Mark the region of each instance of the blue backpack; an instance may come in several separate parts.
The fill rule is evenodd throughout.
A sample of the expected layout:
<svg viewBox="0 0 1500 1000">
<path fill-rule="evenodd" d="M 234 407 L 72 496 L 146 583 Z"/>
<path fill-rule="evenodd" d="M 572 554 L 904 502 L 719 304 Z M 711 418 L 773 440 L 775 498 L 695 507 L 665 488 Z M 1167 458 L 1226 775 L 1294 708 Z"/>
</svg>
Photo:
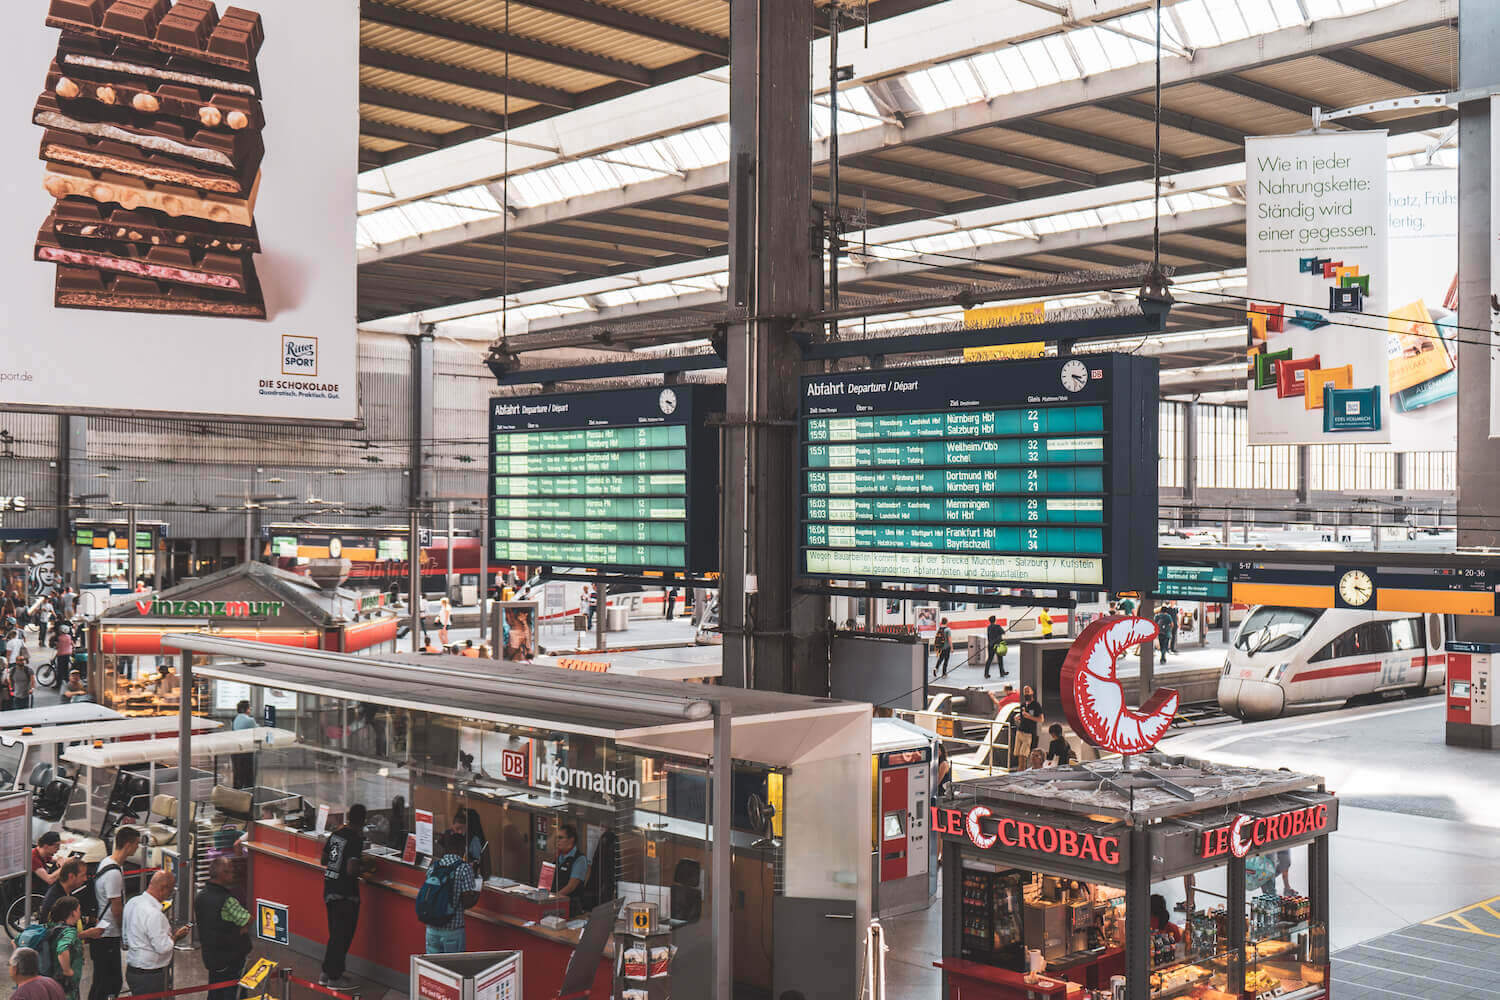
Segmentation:
<svg viewBox="0 0 1500 1000">
<path fill-rule="evenodd" d="M 66 927 L 62 924 L 32 923 L 16 937 L 16 947 L 32 948 L 37 954 L 40 975 L 56 979 L 59 972 L 56 953 L 57 943 Z"/>
<path fill-rule="evenodd" d="M 453 882 L 458 866 L 467 863 L 462 858 L 447 866 L 435 863 L 429 870 L 416 898 L 415 906 L 417 919 L 425 924 L 435 926 L 445 925 L 451 921 L 458 911 L 454 898 Z"/>
</svg>

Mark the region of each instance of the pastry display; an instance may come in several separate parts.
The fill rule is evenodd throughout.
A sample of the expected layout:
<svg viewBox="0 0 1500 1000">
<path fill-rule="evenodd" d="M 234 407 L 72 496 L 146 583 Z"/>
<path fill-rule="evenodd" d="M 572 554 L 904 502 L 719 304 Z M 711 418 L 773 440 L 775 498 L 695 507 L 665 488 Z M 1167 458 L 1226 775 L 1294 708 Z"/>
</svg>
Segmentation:
<svg viewBox="0 0 1500 1000">
<path fill-rule="evenodd" d="M 45 164 L 44 187 L 58 201 L 38 232 L 33 259 L 57 266 L 53 303 L 60 307 L 264 319 L 266 311 L 253 257 L 262 250 L 254 219 L 264 156 L 264 113 L 256 61 L 265 36 L 259 13 L 230 6 L 220 14 L 213 0 L 50 0 L 46 24 L 62 32 L 31 120 L 43 129 L 39 155 Z"/>
</svg>

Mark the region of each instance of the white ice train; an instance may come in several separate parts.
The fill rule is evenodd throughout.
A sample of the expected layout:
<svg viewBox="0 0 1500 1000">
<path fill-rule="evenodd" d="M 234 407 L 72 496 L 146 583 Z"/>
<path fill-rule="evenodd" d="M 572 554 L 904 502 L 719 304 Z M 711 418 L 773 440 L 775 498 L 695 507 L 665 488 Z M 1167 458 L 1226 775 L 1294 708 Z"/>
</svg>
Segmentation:
<svg viewBox="0 0 1500 1000">
<path fill-rule="evenodd" d="M 1443 615 L 1254 606 L 1242 622 L 1227 657 L 1219 685 L 1219 701 L 1222 711 L 1250 722 L 1301 712 L 1338 707 L 1360 696 L 1414 694 L 1444 688 L 1446 675 L 1444 642 L 1449 625 Z"/>
</svg>

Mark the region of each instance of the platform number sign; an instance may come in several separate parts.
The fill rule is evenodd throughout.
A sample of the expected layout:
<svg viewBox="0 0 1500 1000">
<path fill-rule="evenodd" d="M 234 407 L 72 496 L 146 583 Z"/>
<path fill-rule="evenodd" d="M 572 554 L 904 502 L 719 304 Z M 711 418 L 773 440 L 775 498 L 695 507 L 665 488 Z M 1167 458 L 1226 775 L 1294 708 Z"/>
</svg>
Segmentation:
<svg viewBox="0 0 1500 1000">
<path fill-rule="evenodd" d="M 288 905 L 257 898 L 256 905 L 256 936 L 261 940 L 283 945 L 290 945 L 289 920 L 289 910 Z"/>
</svg>

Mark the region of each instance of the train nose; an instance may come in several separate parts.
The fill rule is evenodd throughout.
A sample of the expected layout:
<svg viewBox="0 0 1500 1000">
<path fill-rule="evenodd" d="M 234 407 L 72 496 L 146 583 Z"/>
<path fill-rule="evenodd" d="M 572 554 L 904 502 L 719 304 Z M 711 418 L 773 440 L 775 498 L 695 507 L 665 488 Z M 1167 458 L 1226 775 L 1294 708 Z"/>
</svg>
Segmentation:
<svg viewBox="0 0 1500 1000">
<path fill-rule="evenodd" d="M 1219 686 L 1219 703 L 1222 711 L 1246 721 L 1258 721 L 1277 718 L 1282 714 L 1285 706 L 1284 690 L 1277 684 L 1262 680 L 1222 677 Z"/>
</svg>

